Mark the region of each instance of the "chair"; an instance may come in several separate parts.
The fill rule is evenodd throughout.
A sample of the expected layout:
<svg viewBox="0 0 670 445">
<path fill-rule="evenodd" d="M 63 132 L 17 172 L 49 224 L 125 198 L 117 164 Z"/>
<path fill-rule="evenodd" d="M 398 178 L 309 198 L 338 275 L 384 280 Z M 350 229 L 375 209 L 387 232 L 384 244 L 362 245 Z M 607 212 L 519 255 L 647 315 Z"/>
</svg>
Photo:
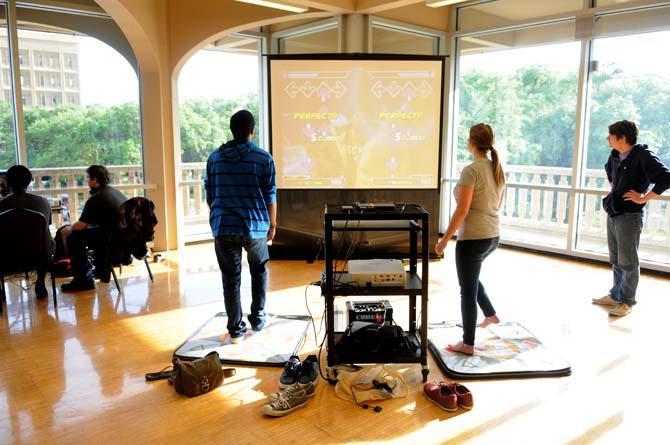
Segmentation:
<svg viewBox="0 0 670 445">
<path fill-rule="evenodd" d="M 57 298 L 55 280 L 51 266 L 53 261 L 48 254 L 47 240 L 45 237 L 46 219 L 41 213 L 27 209 L 10 209 L 0 213 L 0 244 L 3 253 L 0 257 L 0 316 L 3 312 L 3 305 L 6 299 L 5 286 L 5 274 L 26 273 L 44 267 L 50 273 L 51 278 L 54 306 L 57 306 Z"/>
<path fill-rule="evenodd" d="M 118 292 L 121 292 L 120 284 L 119 283 L 116 272 L 115 273 L 114 267 L 119 267 L 119 274 L 121 274 L 123 266 L 123 263 L 116 264 L 112 263 L 111 268 L 111 274 Z M 154 281 L 152 272 L 146 256 L 144 256 L 143 260 L 145 264 L 148 274 L 152 283 Z"/>
<path fill-rule="evenodd" d="M 118 266 L 121 274 L 122 266 L 130 264 L 133 257 L 144 262 L 151 281 L 153 282 L 153 275 L 147 260 L 147 243 L 154 239 L 154 229 L 157 224 L 157 219 L 154 212 L 155 207 L 152 201 L 142 197 L 134 197 L 123 203 L 120 210 L 120 220 L 117 229 L 110 237 L 110 255 L 111 273 L 118 291 L 122 291 L 113 267 Z"/>
</svg>

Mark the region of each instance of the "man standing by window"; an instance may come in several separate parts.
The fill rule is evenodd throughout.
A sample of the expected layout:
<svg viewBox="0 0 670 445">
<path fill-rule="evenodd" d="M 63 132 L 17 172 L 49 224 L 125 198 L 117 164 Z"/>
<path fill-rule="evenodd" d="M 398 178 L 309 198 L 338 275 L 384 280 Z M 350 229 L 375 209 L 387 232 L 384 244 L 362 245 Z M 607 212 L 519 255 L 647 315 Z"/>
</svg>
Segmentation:
<svg viewBox="0 0 670 445">
<path fill-rule="evenodd" d="M 275 166 L 270 154 L 253 143 L 255 124 L 254 116 L 246 109 L 235 113 L 230 120 L 230 128 L 234 139 L 224 144 L 211 154 L 207 162 L 205 185 L 207 202 L 210 209 L 210 224 L 215 241 L 215 249 L 222 276 L 224 299 L 228 322 L 227 328 L 232 342 L 237 343 L 243 339 L 247 329 L 242 317 L 240 297 L 241 269 L 241 257 L 242 247 L 246 250 L 251 275 L 252 289 L 252 301 L 249 321 L 254 331 L 260 331 L 265 325 L 265 305 L 267 281 L 266 263 L 269 259 L 267 242 L 274 238 L 276 227 L 276 199 Z"/>
<path fill-rule="evenodd" d="M 610 261 L 613 267 L 613 286 L 607 295 L 601 298 L 593 299 L 593 303 L 609 307 L 609 313 L 614 316 L 624 316 L 630 313 L 636 302 L 635 297 L 640 275 L 638 253 L 639 242 L 643 226 L 644 207 L 646 203 L 656 198 L 670 187 L 670 171 L 646 145 L 637 144 L 638 130 L 634 122 L 623 120 L 609 125 L 608 145 L 613 149 L 605 167 L 611 191 L 603 200 L 603 207 L 608 214 L 607 223 L 607 234 Z"/>
<path fill-rule="evenodd" d="M 87 253 L 90 248 L 95 252 L 95 277 L 99 278 L 101 282 L 106 283 L 110 282 L 111 265 L 108 253 L 108 245 L 111 234 L 117 228 L 120 217 L 120 207 L 127 199 L 125 195 L 109 185 L 109 174 L 107 169 L 100 165 L 92 165 L 86 170 L 91 196 L 86 202 L 78 221 L 61 231 L 65 238 L 70 256 L 73 276 L 73 280 L 61 286 L 62 291 L 68 292 L 95 289 L 94 274 L 88 259 Z"/>
</svg>

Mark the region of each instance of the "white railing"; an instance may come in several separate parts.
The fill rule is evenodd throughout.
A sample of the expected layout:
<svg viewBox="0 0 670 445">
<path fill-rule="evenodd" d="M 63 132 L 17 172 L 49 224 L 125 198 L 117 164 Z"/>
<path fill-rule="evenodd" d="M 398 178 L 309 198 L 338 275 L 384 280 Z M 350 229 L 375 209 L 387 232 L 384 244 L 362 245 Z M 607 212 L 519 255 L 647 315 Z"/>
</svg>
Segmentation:
<svg viewBox="0 0 670 445">
<path fill-rule="evenodd" d="M 501 212 L 503 235 L 527 237 L 534 232 L 536 236 L 529 239 L 553 239 L 559 247 L 566 248 L 570 200 L 575 193 L 572 189 L 572 168 L 512 165 L 505 165 L 505 173 L 508 184 Z M 601 199 L 608 189 L 607 180 L 604 170 L 587 169 L 585 173 L 585 181 L 581 190 L 591 192 L 581 194 L 578 235 L 581 249 L 593 246 L 606 247 L 606 214 L 601 207 Z M 204 179 L 206 163 L 182 163 L 180 187 L 183 195 L 185 223 L 196 233 L 207 234 L 208 209 L 205 202 Z M 650 252 L 658 252 L 653 258 L 661 258 L 661 262 L 668 262 L 667 253 L 670 249 L 670 201 L 666 199 L 649 202 L 647 210 L 647 216 L 641 240 L 642 248 Z M 465 165 L 459 163 L 459 171 Z"/>
<path fill-rule="evenodd" d="M 31 169 L 34 180 L 32 191 L 55 200 L 61 201 L 67 210 L 72 221 L 77 219 L 88 196 L 88 186 L 85 179 L 87 167 L 65 167 L 61 168 L 37 168 Z M 110 176 L 110 183 L 117 186 L 123 186 L 124 192 L 130 197 L 141 196 L 145 187 L 144 183 L 142 166 L 136 165 L 118 165 L 116 166 L 107 166 Z"/>
</svg>

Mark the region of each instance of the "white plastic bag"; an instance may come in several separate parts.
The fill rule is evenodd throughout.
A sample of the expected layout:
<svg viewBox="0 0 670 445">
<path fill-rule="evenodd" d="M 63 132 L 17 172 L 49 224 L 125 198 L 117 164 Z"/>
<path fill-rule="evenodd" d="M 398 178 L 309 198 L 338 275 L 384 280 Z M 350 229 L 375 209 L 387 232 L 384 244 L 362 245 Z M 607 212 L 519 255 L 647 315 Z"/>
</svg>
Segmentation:
<svg viewBox="0 0 670 445">
<path fill-rule="evenodd" d="M 365 367 L 356 371 L 340 371 L 338 374 L 338 381 L 335 388 L 336 395 L 342 399 L 351 401 L 359 405 L 364 402 L 369 401 L 385 400 L 392 398 L 405 397 L 409 391 L 403 373 L 391 368 L 386 365 L 374 365 L 376 366 Z"/>
</svg>

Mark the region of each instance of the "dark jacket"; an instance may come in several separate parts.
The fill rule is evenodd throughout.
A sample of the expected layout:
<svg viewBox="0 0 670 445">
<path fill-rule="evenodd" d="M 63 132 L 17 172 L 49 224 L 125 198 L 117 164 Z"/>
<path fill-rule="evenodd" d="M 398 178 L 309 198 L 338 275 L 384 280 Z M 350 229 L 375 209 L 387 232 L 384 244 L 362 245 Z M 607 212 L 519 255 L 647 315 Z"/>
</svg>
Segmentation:
<svg viewBox="0 0 670 445">
<path fill-rule="evenodd" d="M 642 212 L 645 204 L 637 204 L 632 201 L 624 201 L 623 194 L 631 190 L 641 193 L 646 193 L 651 184 L 655 184 L 652 191 L 659 195 L 670 187 L 670 170 L 660 162 L 657 156 L 644 145 L 639 144 L 634 146 L 628 155 L 623 161 L 619 161 L 619 152 L 613 149 L 605 167 L 607 177 L 611 185 L 611 191 L 603 200 L 603 207 L 610 216 L 614 216 L 624 213 L 637 213 Z"/>
</svg>

